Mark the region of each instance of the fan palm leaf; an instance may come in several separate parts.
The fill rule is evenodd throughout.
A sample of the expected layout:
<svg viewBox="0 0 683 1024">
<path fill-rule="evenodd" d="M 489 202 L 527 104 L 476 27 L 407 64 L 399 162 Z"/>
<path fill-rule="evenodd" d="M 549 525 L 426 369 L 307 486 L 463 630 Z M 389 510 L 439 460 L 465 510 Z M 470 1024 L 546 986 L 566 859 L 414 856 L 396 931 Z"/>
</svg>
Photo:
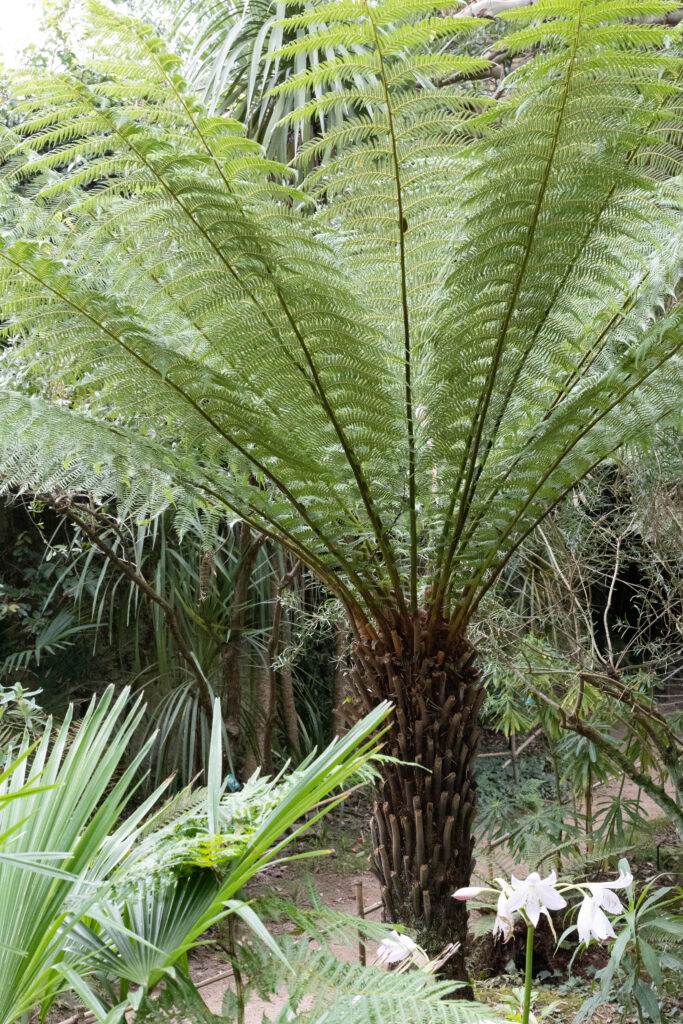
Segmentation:
<svg viewBox="0 0 683 1024">
<path fill-rule="evenodd" d="M 47 1007 L 56 994 L 66 986 L 65 973 L 78 961 L 65 952 L 65 939 L 82 914 L 104 895 L 139 834 L 140 822 L 158 796 L 158 791 L 121 824 L 119 818 L 130 797 L 135 776 L 145 752 L 144 748 L 114 779 L 127 746 L 145 711 L 139 699 L 131 705 L 127 688 L 115 699 L 111 687 L 97 703 L 94 699 L 76 730 L 70 729 L 70 714 L 56 733 L 48 727 L 34 748 L 15 761 L 10 757 L 0 780 L 0 801 L 3 847 L 0 857 L 0 969 L 3 981 L 0 991 L 0 1021 L 12 1024 L 39 1002 Z"/>
</svg>

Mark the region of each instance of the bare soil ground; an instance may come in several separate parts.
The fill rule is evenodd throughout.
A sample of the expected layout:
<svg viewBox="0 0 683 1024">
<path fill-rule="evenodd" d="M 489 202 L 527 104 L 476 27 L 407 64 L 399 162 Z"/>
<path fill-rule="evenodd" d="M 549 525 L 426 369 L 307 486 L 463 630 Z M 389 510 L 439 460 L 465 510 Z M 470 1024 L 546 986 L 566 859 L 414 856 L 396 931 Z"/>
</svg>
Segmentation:
<svg viewBox="0 0 683 1024">
<path fill-rule="evenodd" d="M 316 887 L 326 905 L 353 915 L 356 911 L 355 883 L 362 880 L 365 906 L 369 906 L 380 900 L 379 883 L 368 871 L 351 875 L 339 874 L 333 859 L 326 859 L 325 866 L 315 874 Z M 195 981 L 205 980 L 224 971 L 226 967 L 225 958 L 208 950 L 193 962 L 191 972 Z M 261 1024 L 264 1013 L 271 1018 L 275 1016 L 284 1002 L 284 994 L 270 1002 L 257 998 L 250 999 L 246 1014 L 246 1024 Z M 220 1013 L 226 986 L 235 986 L 232 978 L 225 978 L 201 989 L 202 996 L 207 1006 L 212 1012 Z M 299 873 L 295 870 L 291 872 L 284 872 L 280 879 L 281 883 L 271 886 L 282 894 L 295 895 L 300 878 Z M 341 960 L 358 961 L 358 949 L 347 945 L 335 944 L 332 949 Z M 369 963 L 376 957 L 376 945 L 368 944 L 367 957 Z M 267 887 L 272 883 L 269 877 L 263 887 Z M 379 911 L 372 916 L 379 920 Z"/>
</svg>

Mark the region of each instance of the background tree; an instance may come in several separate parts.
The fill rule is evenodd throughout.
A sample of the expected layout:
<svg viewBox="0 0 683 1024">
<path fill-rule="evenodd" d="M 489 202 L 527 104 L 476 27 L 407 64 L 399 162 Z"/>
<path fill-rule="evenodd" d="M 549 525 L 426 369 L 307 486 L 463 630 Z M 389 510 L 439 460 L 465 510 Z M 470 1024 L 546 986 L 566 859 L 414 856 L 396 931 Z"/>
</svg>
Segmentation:
<svg viewBox="0 0 683 1024">
<path fill-rule="evenodd" d="M 629 452 L 592 474 L 540 527 L 509 564 L 482 611 L 482 642 L 518 695 L 521 687 L 556 718 L 558 726 L 573 730 L 586 743 L 595 744 L 620 773 L 645 789 L 683 836 L 683 744 L 680 738 L 681 659 L 680 655 L 681 603 L 681 451 L 678 431 L 658 432 L 646 452 Z M 613 728 L 595 728 L 600 720 Z"/>
<path fill-rule="evenodd" d="M 344 52 L 282 85 L 320 90 L 301 115 L 343 106 L 347 118 L 304 149 L 298 191 L 233 121 L 208 114 L 178 73 L 179 62 L 147 27 L 92 0 L 92 74 L 16 81 L 18 125 L 5 139 L 6 181 L 26 183 L 25 214 L 0 251 L 3 316 L 13 345 L 5 362 L 2 441 L 5 483 L 62 493 L 77 484 L 143 517 L 170 503 L 220 517 L 228 509 L 300 560 L 343 602 L 353 640 L 353 683 L 359 710 L 388 697 L 397 705 L 387 748 L 404 763 L 386 763 L 375 806 L 374 861 L 389 916 L 414 919 L 432 944 L 466 936 L 466 910 L 449 897 L 471 874 L 478 710 L 485 694 L 467 626 L 504 566 L 537 525 L 591 468 L 679 405 L 683 309 L 670 298 L 679 277 L 681 64 L 672 27 L 634 24 L 633 16 L 668 12 L 658 0 L 549 0 L 515 14 L 505 51 L 536 55 L 504 80 L 496 98 L 482 96 L 467 83 L 437 88 L 444 76 L 471 75 L 489 66 L 485 57 L 444 53 L 441 42 L 476 28 L 474 19 L 436 16 L 439 7 L 407 0 L 327 4 L 288 20 L 303 36 L 285 49 L 289 56 L 335 44 Z M 463 953 L 451 963 L 463 978 Z"/>
<path fill-rule="evenodd" d="M 157 783 L 174 772 L 178 784 L 188 784 L 207 761 L 214 694 L 220 697 L 224 712 L 226 768 L 241 780 L 258 764 L 267 770 L 326 744 L 332 736 L 332 703 L 319 650 L 331 633 L 318 585 L 298 562 L 287 562 L 281 548 L 235 522 L 207 530 L 199 513 L 181 525 L 168 510 L 143 523 L 118 515 L 116 506 L 92 501 L 87 494 L 72 493 L 66 501 L 46 493 L 38 499 L 26 493 L 0 510 L 0 685 L 41 689 L 41 705 L 61 716 L 70 701 L 86 703 L 101 683 L 132 681 L 145 691 L 150 705 L 145 720 L 147 732 L 159 732 L 150 754 L 153 780 Z"/>
</svg>

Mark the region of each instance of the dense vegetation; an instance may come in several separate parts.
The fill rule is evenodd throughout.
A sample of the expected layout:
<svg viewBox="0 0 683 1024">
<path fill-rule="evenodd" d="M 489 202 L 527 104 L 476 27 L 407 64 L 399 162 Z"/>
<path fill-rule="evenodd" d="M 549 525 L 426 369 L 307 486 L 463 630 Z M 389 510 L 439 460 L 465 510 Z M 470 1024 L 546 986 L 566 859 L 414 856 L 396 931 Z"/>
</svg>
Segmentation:
<svg viewBox="0 0 683 1024">
<path fill-rule="evenodd" d="M 8 754 L 0 875 L 25 908 L 20 948 L 12 943 L 13 898 L 6 900 L 7 1024 L 70 989 L 101 1020 L 203 1012 L 185 955 L 210 927 L 222 932 L 237 984 L 225 1016 L 243 1020 L 248 990 L 290 991 L 281 1019 L 344 1019 L 356 991 L 356 1020 L 493 1020 L 492 1014 L 448 995 L 471 996 L 467 899 L 495 891 L 498 935 L 512 942 L 517 913 L 528 930 L 520 1019 L 530 1020 L 532 955 L 539 905 L 551 923 L 573 892 L 584 899 L 574 924 L 584 946 L 615 935 L 602 910 L 623 915 L 623 929 L 584 1018 L 620 991 L 622 1012 L 660 1020 L 667 982 L 652 958 L 678 971 L 679 890 L 643 888 L 622 859 L 612 889 L 604 881 L 646 825 L 645 798 L 666 818 L 666 844 L 683 841 L 682 737 L 675 697 L 681 669 L 681 346 L 683 56 L 678 4 L 664 0 L 541 0 L 535 3 L 471 3 L 462 11 L 431 0 L 284 4 L 86 2 L 46 4 L 48 42 L 6 84 L 2 140 L 0 542 L 7 563 L 0 581 L 1 741 Z M 372 928 L 395 972 L 350 967 L 274 936 L 240 890 L 292 840 L 290 830 L 343 798 L 345 783 L 373 788 L 370 863 L 380 885 L 384 920 L 414 929 L 418 943 Z M 495 869 L 474 864 L 502 845 L 527 869 L 564 868 L 568 878 L 477 885 Z M 319 911 L 297 925 L 324 945 L 342 923 Z M 510 777 L 477 755 L 499 756 L 498 737 L 510 744 Z M 287 982 L 293 963 L 310 964 L 312 987 Z M 235 918 L 254 930 L 255 944 L 237 942 Z M 146 714 L 124 686 L 145 688 Z M 381 756 L 370 736 L 385 721 Z M 602 805 L 593 789 L 617 781 Z M 179 793 L 159 810 L 162 789 Z M 315 989 L 314 1011 L 298 1004 Z M 624 909 L 611 889 L 628 890 Z"/>
</svg>

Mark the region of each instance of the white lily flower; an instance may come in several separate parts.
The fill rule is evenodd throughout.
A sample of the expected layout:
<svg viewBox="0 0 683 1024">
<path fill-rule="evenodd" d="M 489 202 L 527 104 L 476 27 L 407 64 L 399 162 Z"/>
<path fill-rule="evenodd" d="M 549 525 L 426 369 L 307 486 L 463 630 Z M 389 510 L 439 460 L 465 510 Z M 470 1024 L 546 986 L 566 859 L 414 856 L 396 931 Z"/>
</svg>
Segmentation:
<svg viewBox="0 0 683 1024">
<path fill-rule="evenodd" d="M 541 911 L 549 916 L 548 911 L 561 909 L 567 905 L 566 901 L 554 887 L 557 877 L 554 871 L 543 880 L 537 872 L 532 872 L 523 881 L 511 875 L 511 885 L 512 893 L 505 901 L 505 909 L 510 914 L 515 911 L 522 910 L 534 928 L 537 926 Z"/>
<path fill-rule="evenodd" d="M 494 891 L 486 887 L 481 887 L 471 886 L 467 887 L 459 888 L 456 892 L 452 894 L 454 899 L 465 900 L 472 898 L 474 898 L 484 892 Z"/>
<path fill-rule="evenodd" d="M 600 941 L 616 937 L 614 930 L 604 911 L 615 914 L 620 913 L 623 909 L 621 902 L 613 890 L 630 886 L 633 880 L 633 876 L 627 872 L 611 882 L 593 883 L 587 883 L 591 895 L 584 898 L 577 919 L 577 928 L 580 941 L 587 945 L 592 937 Z"/>
<path fill-rule="evenodd" d="M 504 943 L 510 939 L 513 933 L 514 927 L 514 920 L 507 906 L 508 897 L 503 890 L 499 896 L 497 906 L 497 912 L 493 930 L 493 937 L 501 936 Z"/>
<path fill-rule="evenodd" d="M 592 937 L 604 942 L 607 938 L 616 938 L 615 933 L 611 924 L 600 906 L 600 897 L 590 897 L 586 896 L 581 905 L 577 919 L 577 928 L 580 941 L 587 945 Z"/>
<path fill-rule="evenodd" d="M 601 906 L 610 913 L 619 913 L 624 909 L 619 899 L 612 890 L 616 889 L 627 888 L 633 883 L 633 877 L 630 872 L 625 874 L 621 873 L 618 878 L 612 881 L 596 883 L 588 883 L 587 886 L 591 893 L 593 898 L 599 899 Z"/>
<path fill-rule="evenodd" d="M 481 887 L 473 886 L 460 888 L 453 894 L 453 898 L 460 900 L 465 900 L 476 897 L 482 893 L 498 892 L 497 913 L 493 930 L 493 936 L 502 935 L 504 943 L 508 941 L 512 934 L 514 926 L 512 915 L 508 910 L 506 904 L 511 892 L 510 884 L 497 877 L 496 881 L 501 889 L 493 889 L 489 887 Z"/>
<path fill-rule="evenodd" d="M 415 942 L 407 935 L 400 934 L 394 930 L 390 935 L 381 942 L 378 948 L 377 962 L 383 964 L 389 964 L 398 963 L 404 960 L 408 957 L 412 957 L 419 948 Z"/>
</svg>

